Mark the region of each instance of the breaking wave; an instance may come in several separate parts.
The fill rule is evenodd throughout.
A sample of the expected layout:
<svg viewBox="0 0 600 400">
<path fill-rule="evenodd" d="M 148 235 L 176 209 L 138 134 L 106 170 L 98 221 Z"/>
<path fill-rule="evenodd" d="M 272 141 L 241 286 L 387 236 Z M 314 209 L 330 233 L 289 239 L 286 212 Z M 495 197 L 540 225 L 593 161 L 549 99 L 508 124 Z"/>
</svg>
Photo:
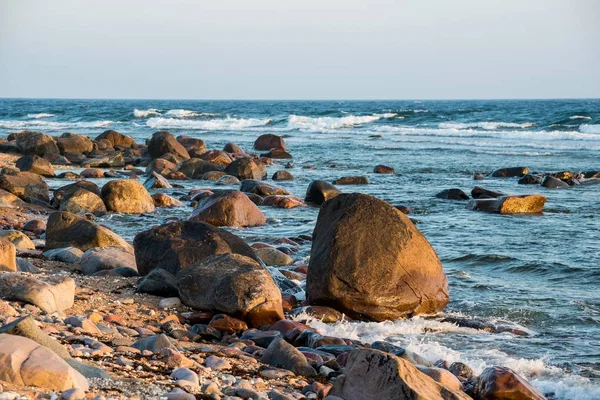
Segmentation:
<svg viewBox="0 0 600 400">
<path fill-rule="evenodd" d="M 573 116 L 572 116 L 568 119 L 575 120 L 579 119 L 586 120 L 591 120 L 592 118 L 588 116 L 575 115 Z"/>
<path fill-rule="evenodd" d="M 584 133 L 593 134 L 600 134 L 600 124 L 581 124 L 579 128 L 580 132 Z"/>
<path fill-rule="evenodd" d="M 134 117 L 139 118 L 146 118 L 152 115 L 160 115 L 160 111 L 156 109 L 153 108 L 151 109 L 144 110 L 134 109 L 133 113 Z"/>
<path fill-rule="evenodd" d="M 233 118 L 229 117 L 220 119 L 200 120 L 191 120 L 172 118 L 154 117 L 146 120 L 146 125 L 151 128 L 170 129 L 210 130 L 233 130 L 265 126 L 271 122 L 271 119 L 245 118 Z"/>
<path fill-rule="evenodd" d="M 84 122 L 55 122 L 39 120 L 22 121 L 16 120 L 0 120 L 0 128 L 9 129 L 34 129 L 52 131 L 57 131 L 73 129 L 81 129 L 100 128 L 107 127 L 114 124 L 118 124 L 118 122 L 108 120 Z"/>
<path fill-rule="evenodd" d="M 288 127 L 293 128 L 318 131 L 322 130 L 346 128 L 350 128 L 384 119 L 390 119 L 399 116 L 395 113 L 384 113 L 362 116 L 350 115 L 342 117 L 316 117 L 302 116 L 293 114 L 288 117 Z"/>
<path fill-rule="evenodd" d="M 535 126 L 535 124 L 530 122 L 524 123 L 497 122 L 492 121 L 488 121 L 486 122 L 460 123 L 440 123 L 438 126 L 443 129 L 477 129 L 475 128 L 490 130 L 496 130 L 499 128 L 519 128 L 523 129 L 528 128 Z"/>
<path fill-rule="evenodd" d="M 32 114 L 27 114 L 27 118 L 31 118 L 38 119 L 51 117 L 55 116 L 55 114 L 47 113 L 34 113 Z"/>
</svg>

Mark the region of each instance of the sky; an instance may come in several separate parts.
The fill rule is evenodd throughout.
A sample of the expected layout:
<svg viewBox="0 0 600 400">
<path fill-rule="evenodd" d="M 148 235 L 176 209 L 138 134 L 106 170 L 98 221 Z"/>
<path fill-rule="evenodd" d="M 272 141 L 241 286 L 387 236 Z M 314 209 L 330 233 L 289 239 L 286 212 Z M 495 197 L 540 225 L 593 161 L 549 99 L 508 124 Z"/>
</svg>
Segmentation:
<svg viewBox="0 0 600 400">
<path fill-rule="evenodd" d="M 569 98 L 600 97 L 600 1 L 596 0 L 362 0 L 283 0 L 88 0 L 0 0 L 0 97 L 198 99 L 448 99 Z"/>
</svg>

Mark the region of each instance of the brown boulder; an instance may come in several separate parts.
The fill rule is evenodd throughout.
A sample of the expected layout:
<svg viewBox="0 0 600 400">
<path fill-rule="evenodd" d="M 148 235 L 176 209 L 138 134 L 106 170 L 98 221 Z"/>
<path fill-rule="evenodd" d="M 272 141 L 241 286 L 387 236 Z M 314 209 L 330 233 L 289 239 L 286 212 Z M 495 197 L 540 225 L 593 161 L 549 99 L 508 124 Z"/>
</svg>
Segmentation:
<svg viewBox="0 0 600 400">
<path fill-rule="evenodd" d="M 191 158 L 184 146 L 180 143 L 177 140 L 172 134 L 166 131 L 159 131 L 154 133 L 148 144 L 148 152 L 151 157 L 155 159 L 167 154 L 172 154 L 181 160 L 185 160 Z"/>
<path fill-rule="evenodd" d="M 245 179 L 241 183 L 240 191 L 247 193 L 251 193 L 256 194 L 260 196 L 285 195 L 291 194 L 285 189 L 262 181 L 250 179 Z"/>
<path fill-rule="evenodd" d="M 286 145 L 284 139 L 280 136 L 272 134 L 264 134 L 259 136 L 254 143 L 254 148 L 257 150 L 268 150 L 282 148 L 280 149 L 286 150 Z"/>
<path fill-rule="evenodd" d="M 211 163 L 222 166 L 226 166 L 230 164 L 233 160 L 231 156 L 227 153 L 223 151 L 215 150 L 214 149 L 199 156 L 202 159 Z"/>
<path fill-rule="evenodd" d="M 0 240 L 0 271 L 8 271 L 15 272 L 17 271 L 16 260 L 16 249 L 14 244 L 7 240 Z"/>
<path fill-rule="evenodd" d="M 479 399 L 502 400 L 545 400 L 545 397 L 525 379 L 509 368 L 503 367 L 489 367 L 484 370 L 476 381 L 474 388 L 474 392 Z"/>
<path fill-rule="evenodd" d="M 178 166 L 174 163 L 170 161 L 166 160 L 162 158 L 158 158 L 151 161 L 146 168 L 145 173 L 148 174 L 155 172 L 163 176 L 167 175 L 178 170 Z"/>
<path fill-rule="evenodd" d="M 521 177 L 525 175 L 530 173 L 530 172 L 529 168 L 525 167 L 512 167 L 510 168 L 504 168 L 493 171 L 491 175 L 493 177 Z"/>
<path fill-rule="evenodd" d="M 176 138 L 179 143 L 183 146 L 191 157 L 197 157 L 205 153 L 207 148 L 205 142 L 201 139 L 188 136 L 183 136 L 183 135 Z"/>
<path fill-rule="evenodd" d="M 374 168 L 374 173 L 383 174 L 393 174 L 395 173 L 395 169 L 391 167 L 384 165 L 376 165 Z"/>
<path fill-rule="evenodd" d="M 240 227 L 264 225 L 267 219 L 257 206 L 243 193 L 239 191 L 225 191 L 213 195 L 200 198 L 197 205 L 189 220 L 206 222 L 216 226 L 233 226 Z"/>
<path fill-rule="evenodd" d="M 5 174 L 0 176 L 0 188 L 24 200 L 30 198 L 43 201 L 44 202 L 49 202 L 49 187 L 39 174 L 28 172 L 21 172 L 14 174 Z"/>
<path fill-rule="evenodd" d="M 531 194 L 533 195 L 508 196 L 504 196 L 497 198 L 487 198 L 470 200 L 467 204 L 466 208 L 470 210 L 491 212 L 504 214 L 527 213 L 541 213 L 546 201 L 546 197 L 538 194 Z"/>
<path fill-rule="evenodd" d="M 266 170 L 265 166 L 262 162 L 246 157 L 237 159 L 232 162 L 226 167 L 224 171 L 228 174 L 236 177 L 241 180 L 250 179 L 261 180 L 266 178 Z"/>
<path fill-rule="evenodd" d="M 191 179 L 201 179 L 204 174 L 211 171 L 222 171 L 222 166 L 213 163 L 197 158 L 191 158 L 191 159 L 184 161 L 179 168 L 179 172 L 184 174 L 187 177 Z"/>
<path fill-rule="evenodd" d="M 163 193 L 156 193 L 151 196 L 153 200 L 156 207 L 184 207 L 185 205 L 184 203 L 174 198 Z"/>
<path fill-rule="evenodd" d="M 59 154 L 59 149 L 54 139 L 50 136 L 42 133 L 30 131 L 24 131 L 16 134 L 16 146 L 19 153 L 24 154 L 31 154 L 41 156 L 48 154 Z"/>
<path fill-rule="evenodd" d="M 73 195 L 76 191 L 81 189 L 89 191 L 99 196 L 100 194 L 100 190 L 96 184 L 92 182 L 84 180 L 81 180 L 68 185 L 63 186 L 58 189 L 54 190 L 54 195 L 51 202 L 51 205 L 57 208 L 60 206 L 61 202 L 65 200 L 69 197 Z"/>
<path fill-rule="evenodd" d="M 342 192 L 334 186 L 327 182 L 319 180 L 315 180 L 310 183 L 307 189 L 305 197 L 305 201 L 308 203 L 312 203 L 317 205 L 321 205 L 322 203 L 335 197 Z"/>
<path fill-rule="evenodd" d="M 287 209 L 299 207 L 306 206 L 306 203 L 299 198 L 295 196 L 287 196 L 276 195 L 272 196 L 268 196 L 263 199 L 263 205 L 268 206 Z"/>
<path fill-rule="evenodd" d="M 100 169 L 96 168 L 86 168 L 80 172 L 80 175 L 84 178 L 103 178 L 104 176 L 104 171 Z"/>
<path fill-rule="evenodd" d="M 61 154 L 71 153 L 76 154 L 84 154 L 86 155 L 93 151 L 94 145 L 93 141 L 86 136 L 67 132 L 61 135 L 57 140 L 57 144 Z"/>
<path fill-rule="evenodd" d="M 113 130 L 108 130 L 96 137 L 95 141 L 99 142 L 103 140 L 107 140 L 113 148 L 117 147 L 124 148 L 136 148 L 137 146 L 134 139 L 130 137 Z M 107 150 L 111 148 L 104 146 L 97 146 Z"/>
<path fill-rule="evenodd" d="M 96 215 L 101 215 L 106 214 L 107 210 L 103 201 L 98 195 L 85 189 L 78 189 L 60 202 L 59 210 L 68 212 L 79 215 L 83 215 L 89 213 Z"/>
<path fill-rule="evenodd" d="M 24 172 L 29 172 L 48 177 L 54 177 L 55 173 L 53 168 L 50 162 L 43 158 L 36 155 L 29 155 L 21 157 L 17 160 L 15 166 Z"/>
<path fill-rule="evenodd" d="M 432 313 L 443 310 L 449 300 L 447 280 L 437 255 L 427 240 L 406 216 L 387 202 L 368 195 L 355 193 L 339 195 L 322 205 L 314 232 L 307 278 L 306 291 L 310 304 L 330 306 L 353 317 L 379 321 Z"/>
<path fill-rule="evenodd" d="M 293 180 L 294 178 L 294 176 L 288 171 L 284 170 L 280 170 L 280 171 L 275 172 L 273 176 L 272 175 L 272 179 L 276 181 Z"/>
<path fill-rule="evenodd" d="M 154 201 L 142 184 L 136 181 L 127 180 L 113 180 L 106 183 L 101 190 L 101 197 L 105 204 L 108 211 L 133 214 L 137 214 L 155 211 Z"/>
</svg>

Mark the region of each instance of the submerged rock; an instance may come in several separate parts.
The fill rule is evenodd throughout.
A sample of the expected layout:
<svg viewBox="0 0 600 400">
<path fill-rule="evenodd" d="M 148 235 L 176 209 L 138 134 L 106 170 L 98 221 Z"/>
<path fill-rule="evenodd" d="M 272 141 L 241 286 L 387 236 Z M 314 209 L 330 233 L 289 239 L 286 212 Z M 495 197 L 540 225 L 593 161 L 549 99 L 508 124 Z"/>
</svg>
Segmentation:
<svg viewBox="0 0 600 400">
<path fill-rule="evenodd" d="M 335 185 L 364 185 L 369 184 L 369 180 L 368 177 L 364 176 L 346 176 L 333 181 L 334 186 Z"/>
<path fill-rule="evenodd" d="M 568 188 L 569 186 L 570 185 L 557 178 L 550 176 L 546 176 L 541 180 L 540 185 L 547 188 L 557 189 L 555 188 Z"/>
<path fill-rule="evenodd" d="M 277 181 L 294 180 L 294 176 L 288 171 L 284 170 L 280 170 L 280 171 L 275 172 L 272 177 L 273 180 Z"/>
<path fill-rule="evenodd" d="M 525 167 L 512 167 L 510 168 L 504 168 L 493 171 L 491 175 L 493 177 L 521 177 L 525 175 L 530 173 L 530 172 L 529 168 Z"/>
<path fill-rule="evenodd" d="M 391 167 L 384 165 L 376 165 L 374 168 L 374 173 L 381 174 L 393 174 L 395 173 L 395 169 Z"/>
<path fill-rule="evenodd" d="M 460 189 L 456 188 L 451 188 L 453 189 L 447 189 L 440 192 L 435 195 L 436 199 L 437 198 L 452 200 L 469 200 L 469 196 Z"/>
<path fill-rule="evenodd" d="M 284 139 L 280 136 L 273 134 L 263 134 L 258 137 L 254 143 L 254 148 L 257 150 L 262 150 L 281 149 L 286 150 L 287 148 Z"/>
<path fill-rule="evenodd" d="M 471 195 L 474 199 L 485 198 L 496 198 L 500 197 L 505 196 L 505 194 L 500 192 L 487 189 L 484 188 L 480 186 L 476 186 L 472 189 L 471 194 Z"/>
<path fill-rule="evenodd" d="M 366 194 L 342 194 L 327 202 L 321 208 L 314 232 L 307 278 L 306 292 L 310 304 L 330 306 L 353 317 L 379 321 L 441 311 L 449 301 L 447 280 L 437 255 L 427 240 L 404 214 L 386 202 Z"/>
</svg>

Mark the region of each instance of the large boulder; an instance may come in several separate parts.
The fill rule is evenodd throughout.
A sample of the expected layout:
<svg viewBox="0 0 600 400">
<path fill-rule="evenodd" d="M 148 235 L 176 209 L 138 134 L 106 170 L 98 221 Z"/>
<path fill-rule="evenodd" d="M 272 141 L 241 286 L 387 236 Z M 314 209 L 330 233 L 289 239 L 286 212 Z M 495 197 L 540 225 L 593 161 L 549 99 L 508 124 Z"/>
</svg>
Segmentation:
<svg viewBox="0 0 600 400">
<path fill-rule="evenodd" d="M 127 267 L 137 272 L 134 251 L 131 247 L 110 246 L 108 247 L 104 247 L 88 249 L 83 255 L 80 267 L 82 272 L 86 275 L 92 275 L 100 271 L 111 270 L 116 268 Z"/>
<path fill-rule="evenodd" d="M 185 147 L 180 143 L 177 140 L 172 134 L 166 131 L 159 131 L 154 133 L 148 144 L 148 154 L 154 159 L 159 158 L 166 154 L 171 154 L 182 160 L 189 159 L 190 156 Z"/>
<path fill-rule="evenodd" d="M 77 248 L 83 251 L 97 247 L 113 246 L 130 247 L 128 243 L 118 235 L 107 228 L 68 212 L 56 212 L 51 214 L 48 220 L 46 234 L 46 244 L 45 249 L 48 250 L 60 248 L 73 247 Z"/>
<path fill-rule="evenodd" d="M 532 194 L 530 195 L 510 195 L 497 198 L 487 198 L 470 200 L 467 204 L 466 208 L 470 210 L 481 211 L 505 214 L 530 213 L 542 213 L 546 201 L 546 197 L 538 194 Z"/>
<path fill-rule="evenodd" d="M 254 252 L 243 240 L 231 233 L 206 223 L 193 221 L 180 221 L 155 227 L 137 234 L 133 242 L 138 270 L 141 275 L 145 275 L 155 268 L 162 268 L 174 274 L 189 266 L 200 262 L 211 255 L 236 253 L 258 260 Z"/>
<path fill-rule="evenodd" d="M 205 142 L 201 139 L 188 136 L 178 136 L 176 139 L 186 150 L 191 157 L 197 157 L 205 153 L 207 149 Z"/>
<path fill-rule="evenodd" d="M 149 175 L 153 172 L 155 172 L 163 176 L 166 176 L 178 170 L 177 164 L 162 158 L 158 158 L 151 161 L 146 168 L 145 173 Z"/>
<path fill-rule="evenodd" d="M 308 203 L 312 203 L 317 205 L 321 205 L 322 203 L 335 197 L 341 193 L 341 191 L 331 184 L 325 181 L 315 180 L 310 183 L 307 189 L 305 197 L 305 201 Z"/>
<path fill-rule="evenodd" d="M 130 137 L 113 130 L 107 130 L 95 138 L 95 141 L 98 142 L 103 140 L 107 140 L 113 148 L 119 147 L 120 148 L 136 148 L 137 146 L 134 139 Z"/>
<path fill-rule="evenodd" d="M 89 384 L 86 378 L 50 349 L 40 345 L 34 341 L 25 337 L 7 334 L 0 334 L 0 380 L 18 386 L 35 386 L 50 390 L 63 391 L 75 388 L 85 391 L 89 389 Z"/>
<path fill-rule="evenodd" d="M 223 167 L 219 165 L 197 158 L 191 158 L 191 159 L 184 161 L 179 168 L 179 172 L 183 173 L 187 177 L 191 179 L 201 179 L 205 173 L 213 171 L 222 171 Z"/>
<path fill-rule="evenodd" d="M 200 198 L 197 205 L 189 220 L 206 222 L 216 226 L 230 226 L 241 227 L 265 225 L 266 218 L 260 209 L 249 199 L 247 195 L 239 191 L 224 191 L 213 195 Z"/>
<path fill-rule="evenodd" d="M 61 154 L 71 153 L 74 154 L 84 154 L 86 155 L 93 151 L 94 145 L 93 141 L 86 136 L 68 132 L 61 135 L 57 140 L 57 144 Z"/>
<path fill-rule="evenodd" d="M 253 159 L 248 157 L 243 157 L 236 160 L 232 162 L 225 168 L 224 172 L 228 174 L 236 177 L 241 180 L 249 179 L 260 180 L 265 179 L 267 174 L 265 166 L 262 162 Z"/>
<path fill-rule="evenodd" d="M 40 200 L 44 202 L 49 202 L 49 187 L 40 175 L 29 172 L 20 172 L 13 174 L 4 174 L 0 176 L 0 188 L 24 200 L 31 199 Z"/>
<path fill-rule="evenodd" d="M 437 255 L 427 240 L 404 214 L 386 202 L 369 195 L 354 193 L 340 195 L 322 204 L 314 232 L 306 286 L 307 296 L 311 304 L 330 306 L 353 317 L 379 321 L 441 311 L 449 301 L 447 280 Z"/>
<path fill-rule="evenodd" d="M 545 400 L 546 398 L 526 380 L 511 369 L 506 367 L 489 367 L 484 370 L 476 381 L 473 390 L 478 399 L 519 400 Z"/>
<path fill-rule="evenodd" d="M 35 278 L 31 276 L 10 272 L 0 273 L 0 297 L 9 300 L 21 301 L 35 305 L 43 311 L 50 313 L 65 310 L 72 307 L 74 303 L 75 283 L 73 279 L 69 277 L 54 277 L 47 282 Z"/>
<path fill-rule="evenodd" d="M 90 181 L 82 180 L 61 187 L 55 190 L 53 197 L 51 201 L 51 205 L 56 208 L 60 207 L 60 204 L 71 196 L 77 191 L 81 189 L 86 190 L 100 196 L 100 190 L 96 184 Z"/>
<path fill-rule="evenodd" d="M 359 349 L 351 352 L 344 368 L 344 374 L 336 380 L 329 394 L 331 396 L 337 396 L 346 400 L 404 400 L 408 399 L 415 400 L 467 400 L 472 398 L 462 392 L 450 389 L 441 385 L 420 371 L 408 361 L 389 353 L 372 349 Z"/>
<path fill-rule="evenodd" d="M 255 327 L 269 325 L 284 318 L 280 291 L 268 272 L 260 263 L 253 259 L 239 254 L 222 254 L 206 258 L 201 262 L 183 270 L 177 275 L 180 298 L 184 304 L 196 309 L 222 312 L 247 321 L 250 326 Z"/>
<path fill-rule="evenodd" d="M 504 168 L 493 171 L 491 175 L 493 177 L 522 177 L 525 175 L 530 173 L 530 172 L 529 168 L 525 167 L 511 167 L 509 168 Z"/>
<path fill-rule="evenodd" d="M 22 154 L 31 154 L 41 156 L 48 154 L 59 154 L 59 149 L 54 139 L 50 136 L 42 133 L 30 131 L 24 131 L 16 134 L 16 144 L 18 152 Z"/>
<path fill-rule="evenodd" d="M 78 189 L 60 202 L 59 210 L 81 215 L 89 213 L 96 215 L 104 215 L 107 211 L 106 207 L 102 199 L 96 194 L 85 189 Z"/>
<path fill-rule="evenodd" d="M 284 139 L 280 136 L 272 134 L 264 134 L 259 136 L 254 143 L 254 148 L 257 150 L 267 150 L 276 149 L 280 148 L 284 150 L 286 149 L 286 145 Z"/>
<path fill-rule="evenodd" d="M 137 214 L 155 211 L 154 202 L 150 195 L 143 185 L 137 181 L 124 179 L 126 180 L 113 180 L 106 183 L 101 190 L 101 197 L 105 204 L 108 211 L 132 214 Z"/>
<path fill-rule="evenodd" d="M 27 155 L 22 157 L 17 160 L 15 166 L 21 170 L 21 171 L 34 173 L 40 175 L 48 177 L 54 177 L 55 173 L 53 168 L 50 162 L 43 158 L 36 155 Z"/>
</svg>

